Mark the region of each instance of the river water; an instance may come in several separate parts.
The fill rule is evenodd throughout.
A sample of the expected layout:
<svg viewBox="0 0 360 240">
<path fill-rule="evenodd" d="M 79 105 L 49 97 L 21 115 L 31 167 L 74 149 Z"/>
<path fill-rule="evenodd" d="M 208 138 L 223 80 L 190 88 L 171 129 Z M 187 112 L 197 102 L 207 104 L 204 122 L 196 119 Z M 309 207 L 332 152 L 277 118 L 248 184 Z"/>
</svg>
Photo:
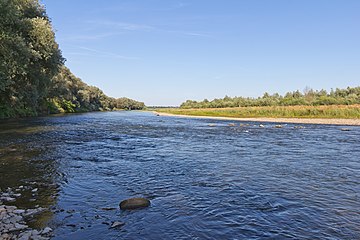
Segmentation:
<svg viewBox="0 0 360 240">
<path fill-rule="evenodd" d="M 38 205 L 51 208 L 49 212 L 43 214 L 31 223 L 34 227 L 51 226 L 55 231 L 54 239 L 360 239 L 360 127 L 348 127 L 351 131 L 341 131 L 342 126 L 328 125 L 306 125 L 301 129 L 299 124 L 283 124 L 283 128 L 275 128 L 276 123 L 264 123 L 264 129 L 256 122 L 243 122 L 156 116 L 151 112 L 123 112 L 76 114 L 0 122 L 0 188 L 34 184 L 39 188 L 37 195 L 25 194 L 13 204 L 26 209 Z M 124 212 L 118 208 L 119 201 L 131 197 L 146 197 L 152 201 L 149 208 Z M 114 229 L 108 227 L 114 220 L 126 223 L 123 227 Z"/>
</svg>

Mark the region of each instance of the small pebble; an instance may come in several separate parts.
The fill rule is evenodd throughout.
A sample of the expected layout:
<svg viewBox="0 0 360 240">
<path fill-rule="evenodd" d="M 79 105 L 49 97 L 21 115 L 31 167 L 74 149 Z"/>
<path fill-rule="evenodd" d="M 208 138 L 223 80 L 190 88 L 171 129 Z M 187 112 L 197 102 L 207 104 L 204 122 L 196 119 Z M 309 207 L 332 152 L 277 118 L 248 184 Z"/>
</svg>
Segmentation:
<svg viewBox="0 0 360 240">
<path fill-rule="evenodd" d="M 45 234 L 49 233 L 53 231 L 52 228 L 48 227 L 47 227 L 43 229 L 41 233 L 44 234 Z"/>
<path fill-rule="evenodd" d="M 25 213 L 25 210 L 21 209 L 16 209 L 18 210 L 14 210 L 13 213 L 17 214 L 21 214 Z"/>
<path fill-rule="evenodd" d="M 116 210 L 118 208 L 107 207 L 105 207 L 100 209 L 108 211 L 112 210 Z"/>
<path fill-rule="evenodd" d="M 0 199 L 6 202 L 12 202 L 16 200 L 15 198 L 9 197 L 3 197 Z"/>
<path fill-rule="evenodd" d="M 45 235 L 52 231 L 52 229 L 48 227 L 40 231 L 32 229 L 28 226 L 24 220 L 24 218 L 31 221 L 31 217 L 42 212 L 47 209 L 45 208 L 38 207 L 34 209 L 19 209 L 15 206 L 3 205 L 3 201 L 7 202 L 17 200 L 13 197 L 19 197 L 22 195 L 20 193 L 14 194 L 14 192 L 11 188 L 7 188 L 5 192 L 1 192 L 1 188 L 0 191 L 0 240 L 8 240 L 12 239 L 29 240 L 29 239 L 36 240 L 45 240 L 49 239 L 49 235 Z M 17 190 L 23 189 L 25 187 L 21 186 Z"/>
</svg>

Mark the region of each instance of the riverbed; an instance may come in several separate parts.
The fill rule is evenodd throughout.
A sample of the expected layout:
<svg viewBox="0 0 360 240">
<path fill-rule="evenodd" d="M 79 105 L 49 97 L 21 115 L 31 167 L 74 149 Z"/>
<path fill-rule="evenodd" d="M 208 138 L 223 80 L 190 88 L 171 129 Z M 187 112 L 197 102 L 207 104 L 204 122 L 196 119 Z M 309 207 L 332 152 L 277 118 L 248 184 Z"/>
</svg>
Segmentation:
<svg viewBox="0 0 360 240">
<path fill-rule="evenodd" d="M 204 119 L 158 116 L 149 112 L 135 112 L 121 111 L 63 115 L 28 119 L 0 121 L 0 189 L 17 189 L 21 186 L 30 187 L 12 205 L 25 209 L 39 207 L 49 209 L 29 222 L 29 226 L 41 229 L 48 226 L 53 230 L 53 239 L 360 239 L 360 127 L 335 125 L 282 123 Z M 132 197 L 146 197 L 152 202 L 150 207 L 126 212 L 119 209 L 119 201 Z M 117 221 L 124 223 L 119 228 L 110 228 L 111 224 Z"/>
</svg>

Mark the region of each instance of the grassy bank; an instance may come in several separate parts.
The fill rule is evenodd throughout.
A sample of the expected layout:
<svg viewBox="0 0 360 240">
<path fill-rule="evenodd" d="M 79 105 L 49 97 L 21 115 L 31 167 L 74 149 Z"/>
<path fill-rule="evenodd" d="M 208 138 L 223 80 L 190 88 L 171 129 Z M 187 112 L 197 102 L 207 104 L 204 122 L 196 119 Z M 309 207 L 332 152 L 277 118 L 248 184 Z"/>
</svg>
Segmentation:
<svg viewBox="0 0 360 240">
<path fill-rule="evenodd" d="M 260 117 L 275 118 L 317 118 L 334 119 L 332 118 L 341 119 L 360 119 L 360 105 L 331 105 L 329 106 L 279 106 L 257 107 L 249 107 L 227 108 L 214 108 L 192 109 L 170 108 L 160 109 L 156 109 L 157 112 L 175 114 L 181 115 L 198 116 L 221 117 L 246 118 L 256 118 Z"/>
</svg>

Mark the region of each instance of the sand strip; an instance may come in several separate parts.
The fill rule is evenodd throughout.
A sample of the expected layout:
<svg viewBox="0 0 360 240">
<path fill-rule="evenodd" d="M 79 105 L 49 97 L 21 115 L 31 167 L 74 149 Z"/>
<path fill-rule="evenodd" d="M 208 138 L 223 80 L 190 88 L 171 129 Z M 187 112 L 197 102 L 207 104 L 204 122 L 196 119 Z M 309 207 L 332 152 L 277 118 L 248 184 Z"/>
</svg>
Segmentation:
<svg viewBox="0 0 360 240">
<path fill-rule="evenodd" d="M 360 119 L 328 119 L 316 118 L 312 119 L 306 118 L 245 118 L 223 117 L 202 116 L 184 115 L 180 115 L 167 113 L 157 112 L 153 112 L 156 114 L 163 116 L 182 117 L 189 118 L 212 119 L 224 120 L 247 121 L 265 122 L 288 123 L 311 124 L 317 124 L 340 125 L 345 125 L 360 126 Z"/>
</svg>

